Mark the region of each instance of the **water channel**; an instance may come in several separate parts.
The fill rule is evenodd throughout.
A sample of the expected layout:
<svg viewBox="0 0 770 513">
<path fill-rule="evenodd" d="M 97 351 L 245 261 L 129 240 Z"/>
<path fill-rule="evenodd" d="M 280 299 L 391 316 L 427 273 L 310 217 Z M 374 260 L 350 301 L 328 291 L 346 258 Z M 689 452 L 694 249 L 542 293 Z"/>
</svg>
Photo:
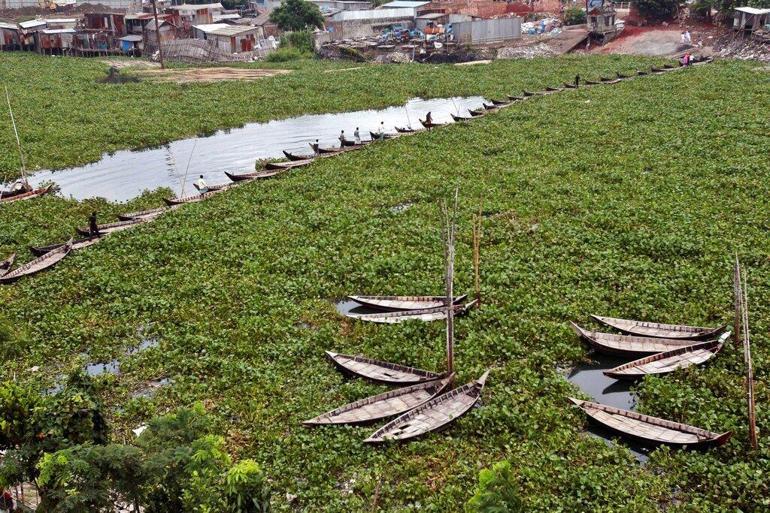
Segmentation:
<svg viewBox="0 0 770 513">
<path fill-rule="evenodd" d="M 80 200 L 95 197 L 102 197 L 112 201 L 126 201 L 139 195 L 145 190 L 167 187 L 181 195 L 184 182 L 184 193 L 189 194 L 193 192 L 192 182 L 201 174 L 209 184 L 228 182 L 223 171 L 243 172 L 254 170 L 256 160 L 283 158 L 282 149 L 299 154 L 311 154 L 310 143 L 318 139 L 322 146 L 339 146 L 339 134 L 343 129 L 348 139 L 352 140 L 354 131 L 358 126 L 362 140 L 370 139 L 369 131 L 376 131 L 382 121 L 387 132 L 395 132 L 395 127 L 422 128 L 417 118 L 423 118 L 430 111 L 435 122 L 452 122 L 451 114 L 467 115 L 467 110 L 481 107 L 483 97 L 426 99 L 412 99 L 404 105 L 380 110 L 369 110 L 332 114 L 308 115 L 262 123 L 250 123 L 238 128 L 218 131 L 212 135 L 179 140 L 157 148 L 141 150 L 123 150 L 104 155 L 99 161 L 82 166 L 58 170 L 42 170 L 31 176 L 30 181 L 33 185 L 53 181 L 59 186 L 62 195 Z"/>
</svg>

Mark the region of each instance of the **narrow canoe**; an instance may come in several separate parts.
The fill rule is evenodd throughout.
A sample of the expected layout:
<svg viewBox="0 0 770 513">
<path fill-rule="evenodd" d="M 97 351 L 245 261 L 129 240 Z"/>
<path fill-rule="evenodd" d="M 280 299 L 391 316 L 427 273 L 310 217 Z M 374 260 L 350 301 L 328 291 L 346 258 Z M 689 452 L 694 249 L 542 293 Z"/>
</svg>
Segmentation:
<svg viewBox="0 0 770 513">
<path fill-rule="evenodd" d="M 597 85 L 601 84 L 601 82 L 588 80 L 584 80 L 584 84 L 587 85 Z"/>
<path fill-rule="evenodd" d="M 664 69 L 669 70 L 676 69 L 677 67 L 677 66 L 670 64 L 667 63 L 663 65 L 663 67 Z"/>
<path fill-rule="evenodd" d="M 637 75 L 641 76 L 645 76 L 649 74 L 649 72 L 641 70 L 637 70 Z"/>
<path fill-rule="evenodd" d="M 347 317 L 369 322 L 389 324 L 396 324 L 408 321 L 418 320 L 425 322 L 429 322 L 446 319 L 447 315 L 447 310 L 445 306 L 440 307 L 412 310 L 397 311 L 380 313 L 362 314 L 346 313 Z M 476 300 L 463 304 L 458 304 L 454 306 L 455 315 L 461 315 L 465 313 L 476 304 Z"/>
<path fill-rule="evenodd" d="M 207 185 L 207 192 L 214 191 L 220 191 L 225 190 L 233 186 L 233 184 L 231 183 L 228 183 L 224 184 L 217 184 Z M 194 183 L 193 185 L 200 193 L 200 189 L 198 185 Z"/>
<path fill-rule="evenodd" d="M 98 224 L 99 234 L 103 235 L 127 229 L 144 222 L 149 219 L 143 218 L 133 219 L 125 221 L 120 221 L 99 225 Z M 86 237 L 92 236 L 88 227 L 79 227 L 75 229 L 79 235 Z"/>
<path fill-rule="evenodd" d="M 158 216 L 167 211 L 169 209 L 166 207 L 158 207 L 152 209 L 141 211 L 137 211 L 118 215 L 118 219 L 122 221 L 128 221 L 132 220 L 153 218 Z"/>
<path fill-rule="evenodd" d="M 304 422 L 305 425 L 356 424 L 363 424 L 402 414 L 418 407 L 442 393 L 451 382 L 455 375 L 450 375 L 442 379 L 429 381 L 403 388 L 393 390 L 350 403 Z"/>
<path fill-rule="evenodd" d="M 327 355 L 337 367 L 344 372 L 380 383 L 403 386 L 439 379 L 443 376 L 437 373 L 398 364 L 367 358 L 359 355 L 355 356 L 335 353 L 330 351 L 326 351 Z"/>
<path fill-rule="evenodd" d="M 343 139 L 341 142 L 343 147 L 349 147 L 360 146 L 361 144 L 362 143 L 357 143 L 354 141 Z"/>
<path fill-rule="evenodd" d="M 698 65 L 707 64 L 713 62 L 713 57 L 709 57 L 707 58 L 703 58 L 692 63 L 691 65 Z"/>
<path fill-rule="evenodd" d="M 604 83 L 612 81 L 616 79 L 605 77 L 600 77 L 600 81 Z"/>
<path fill-rule="evenodd" d="M 440 123 L 430 122 L 430 123 L 425 120 L 419 119 L 420 123 L 426 128 L 431 129 L 429 128 L 441 127 L 446 125 L 449 123 Z"/>
<path fill-rule="evenodd" d="M 522 94 L 526 97 L 529 97 L 541 94 L 542 93 L 536 92 L 532 92 L 525 90 L 524 90 Z"/>
<path fill-rule="evenodd" d="M 446 305 L 446 296 L 371 296 L 351 295 L 347 297 L 356 302 L 371 308 L 386 311 L 420 310 L 424 309 L 440 307 Z M 466 294 L 454 298 L 454 304 L 462 303 L 468 295 Z"/>
<path fill-rule="evenodd" d="M 508 95 L 508 99 L 512 102 L 525 100 L 524 99 L 526 98 L 523 96 L 518 96 Z"/>
<path fill-rule="evenodd" d="M 640 379 L 647 375 L 656 375 L 669 373 L 679 369 L 704 363 L 714 357 L 722 348 L 726 339 L 730 336 L 730 332 L 723 333 L 719 340 L 699 343 L 656 354 L 604 371 L 605 375 L 617 379 Z"/>
<path fill-rule="evenodd" d="M 235 174 L 225 171 L 227 177 L 234 182 L 238 182 L 250 180 L 271 178 L 286 172 L 289 169 L 282 168 L 277 169 L 265 170 L 241 174 Z"/>
<path fill-rule="evenodd" d="M 582 410 L 594 421 L 618 433 L 643 442 L 657 444 L 665 444 L 680 447 L 697 447 L 720 446 L 727 442 L 731 436 L 732 432 L 718 433 L 711 432 L 693 426 L 646 415 L 597 403 L 570 398 L 569 399 Z"/>
<path fill-rule="evenodd" d="M 507 106 L 511 104 L 513 100 L 498 100 L 492 99 L 491 101 L 493 105 L 500 107 Z"/>
<path fill-rule="evenodd" d="M 31 199 L 42 196 L 48 193 L 52 189 L 53 185 L 45 187 L 36 189 L 25 193 L 8 196 L 7 197 L 0 194 L 0 202 L 4 203 L 8 203 L 16 201 L 26 200 Z"/>
<path fill-rule="evenodd" d="M 619 72 L 616 72 L 616 75 L 618 79 L 626 79 L 631 77 L 628 75 L 623 74 Z"/>
<path fill-rule="evenodd" d="M 693 345 L 693 341 L 684 339 L 675 339 L 635 336 L 636 335 L 623 335 L 590 331 L 583 328 L 574 323 L 571 323 L 573 330 L 591 345 L 596 351 L 607 354 L 630 356 L 651 355 Z"/>
<path fill-rule="evenodd" d="M 373 132 L 369 132 L 372 141 L 385 140 L 392 139 L 398 136 L 396 135 L 398 134 L 387 133 L 383 133 L 381 134 Z"/>
<path fill-rule="evenodd" d="M 651 72 L 656 73 L 661 73 L 665 71 L 665 69 L 659 68 L 652 66 L 651 68 Z"/>
<path fill-rule="evenodd" d="M 466 117 L 460 116 L 453 114 L 451 114 L 452 119 L 456 122 L 461 122 L 471 120 L 473 119 L 473 116 Z"/>
<path fill-rule="evenodd" d="M 264 168 L 266 170 L 283 170 L 306 166 L 313 162 L 314 158 L 307 158 L 307 159 L 295 161 L 275 162 L 269 162 L 265 163 Z"/>
<path fill-rule="evenodd" d="M 23 277 L 37 273 L 53 266 L 67 256 L 71 250 L 71 240 L 57 249 L 55 249 L 7 273 L 0 277 L 0 283 L 11 283 Z"/>
<path fill-rule="evenodd" d="M 306 160 L 312 158 L 312 156 L 304 155 L 297 155 L 290 152 L 286 150 L 283 150 L 283 153 L 288 160 L 291 161 L 299 161 Z"/>
<path fill-rule="evenodd" d="M 9 270 L 15 261 L 16 253 L 12 253 L 11 255 L 0 263 L 0 276 L 5 275 Z"/>
<path fill-rule="evenodd" d="M 401 441 L 411 439 L 439 429 L 456 420 L 469 411 L 480 399 L 489 371 L 486 371 L 478 380 L 471 382 L 432 399 L 420 406 L 402 415 L 376 431 L 364 441 L 368 443 L 381 443 L 392 440 L 397 440 Z"/>
<path fill-rule="evenodd" d="M 151 217 L 142 217 L 140 218 L 136 218 L 125 221 L 120 221 L 98 225 L 100 235 L 104 235 L 124 230 L 154 219 Z M 90 237 L 91 235 L 88 227 L 78 227 L 76 230 L 78 234 L 84 237 Z"/>
<path fill-rule="evenodd" d="M 395 128 L 398 133 L 411 133 L 415 132 L 415 129 L 410 128 L 396 127 Z"/>
<path fill-rule="evenodd" d="M 169 206 L 173 206 L 182 204 L 199 202 L 209 198 L 215 194 L 220 191 L 210 191 L 210 192 L 188 196 L 181 198 L 164 198 L 163 201 Z M 230 178 L 230 173 L 226 172 L 224 173 Z"/>
<path fill-rule="evenodd" d="M 102 239 L 102 235 L 95 236 L 89 236 L 71 241 L 72 251 L 79 250 L 97 243 Z M 41 256 L 65 245 L 67 242 L 62 243 L 58 243 L 46 246 L 41 246 L 37 247 L 33 246 L 29 248 L 32 254 L 36 256 Z"/>
<path fill-rule="evenodd" d="M 592 318 L 601 323 L 614 328 L 622 332 L 635 335 L 664 338 L 672 338 L 696 340 L 701 339 L 707 339 L 715 336 L 724 331 L 727 326 L 723 325 L 718 327 L 705 327 L 682 325 L 676 325 L 634 320 L 614 318 L 595 315 L 591 315 Z"/>
<path fill-rule="evenodd" d="M 486 108 L 485 106 L 481 108 L 469 110 L 470 115 L 474 117 L 478 117 L 483 116 L 486 114 Z"/>
<path fill-rule="evenodd" d="M 574 84 L 569 84 L 571 83 L 564 82 L 563 85 L 563 87 L 571 89 L 576 89 L 578 86 Z"/>
<path fill-rule="evenodd" d="M 563 90 L 563 88 L 555 87 L 550 87 L 550 86 L 545 89 L 548 92 L 559 92 Z"/>
</svg>

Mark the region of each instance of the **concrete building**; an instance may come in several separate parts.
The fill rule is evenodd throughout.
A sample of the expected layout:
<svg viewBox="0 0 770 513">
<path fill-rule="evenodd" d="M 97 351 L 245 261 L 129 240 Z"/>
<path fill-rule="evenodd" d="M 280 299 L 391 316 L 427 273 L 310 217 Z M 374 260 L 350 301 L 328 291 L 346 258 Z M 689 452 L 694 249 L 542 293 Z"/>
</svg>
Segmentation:
<svg viewBox="0 0 770 513">
<path fill-rule="evenodd" d="M 312 3 L 318 6 L 322 12 L 357 10 L 368 10 L 373 9 L 373 2 L 366 0 L 308 0 Z"/>
<path fill-rule="evenodd" d="M 213 46 L 229 53 L 252 52 L 257 45 L 257 41 L 261 38 L 261 28 L 253 26 L 233 25 L 229 24 L 220 23 L 216 24 L 206 24 L 193 26 L 195 39 L 200 39 L 212 42 Z"/>
</svg>

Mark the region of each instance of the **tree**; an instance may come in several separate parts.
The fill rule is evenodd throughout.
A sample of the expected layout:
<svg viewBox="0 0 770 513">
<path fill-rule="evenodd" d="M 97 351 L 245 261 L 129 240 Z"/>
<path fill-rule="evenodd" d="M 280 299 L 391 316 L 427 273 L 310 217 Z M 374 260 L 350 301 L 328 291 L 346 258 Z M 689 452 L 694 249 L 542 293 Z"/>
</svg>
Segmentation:
<svg viewBox="0 0 770 513">
<path fill-rule="evenodd" d="M 678 0 L 635 0 L 636 5 L 640 13 L 643 17 L 655 20 L 664 20 L 672 18 L 677 13 L 679 2 Z"/>
<path fill-rule="evenodd" d="M 278 26 L 281 30 L 288 31 L 302 31 L 314 28 L 323 28 L 324 18 L 318 6 L 304 0 L 284 0 L 279 7 L 273 10 L 270 14 L 270 20 Z"/>
<path fill-rule="evenodd" d="M 516 513 L 523 512 L 524 508 L 518 493 L 518 486 L 509 461 L 503 461 L 496 464 L 490 469 L 485 469 L 480 472 L 478 485 L 473 496 L 467 504 L 465 509 L 469 513 Z"/>
</svg>

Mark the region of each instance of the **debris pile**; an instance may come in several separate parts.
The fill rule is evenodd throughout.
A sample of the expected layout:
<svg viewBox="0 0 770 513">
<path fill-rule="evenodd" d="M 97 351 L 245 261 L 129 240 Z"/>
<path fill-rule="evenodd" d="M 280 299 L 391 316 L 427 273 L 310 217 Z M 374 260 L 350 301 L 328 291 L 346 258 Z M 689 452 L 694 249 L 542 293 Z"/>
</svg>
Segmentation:
<svg viewBox="0 0 770 513">
<path fill-rule="evenodd" d="M 548 45 L 544 43 L 535 43 L 537 44 L 515 47 L 506 47 L 498 49 L 497 58 L 502 59 L 532 59 L 538 57 L 546 57 L 556 55 L 556 51 Z"/>
<path fill-rule="evenodd" d="M 714 46 L 714 49 L 720 57 L 729 57 L 741 60 L 749 60 L 754 59 L 763 62 L 770 62 L 770 43 L 761 40 L 730 37 L 726 37 L 717 42 Z"/>
</svg>

